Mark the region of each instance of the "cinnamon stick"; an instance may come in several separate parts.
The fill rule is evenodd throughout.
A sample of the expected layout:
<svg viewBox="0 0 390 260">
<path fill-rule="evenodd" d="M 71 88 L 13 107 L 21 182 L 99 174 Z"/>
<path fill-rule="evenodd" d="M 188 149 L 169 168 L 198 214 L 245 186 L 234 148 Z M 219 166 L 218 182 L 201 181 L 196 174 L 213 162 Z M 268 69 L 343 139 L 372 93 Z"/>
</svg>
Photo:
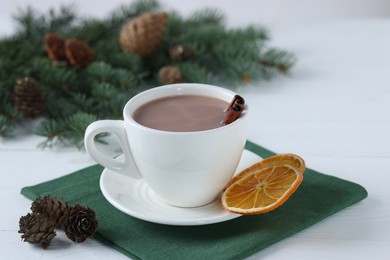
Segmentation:
<svg viewBox="0 0 390 260">
<path fill-rule="evenodd" d="M 227 125 L 233 122 L 238 119 L 241 115 L 244 109 L 245 105 L 245 101 L 241 96 L 237 95 L 235 95 L 226 111 L 226 113 L 224 119 L 222 123 L 223 125 Z"/>
</svg>

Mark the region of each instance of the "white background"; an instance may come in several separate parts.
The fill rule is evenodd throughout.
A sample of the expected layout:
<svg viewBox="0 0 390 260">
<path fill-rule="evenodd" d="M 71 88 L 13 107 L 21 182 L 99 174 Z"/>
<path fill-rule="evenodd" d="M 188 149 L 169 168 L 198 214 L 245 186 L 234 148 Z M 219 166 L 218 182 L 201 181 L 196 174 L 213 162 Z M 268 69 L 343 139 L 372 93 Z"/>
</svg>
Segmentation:
<svg viewBox="0 0 390 260">
<path fill-rule="evenodd" d="M 249 120 L 249 139 L 279 153 L 288 152 L 296 153 L 304 158 L 308 167 L 361 184 L 368 190 L 369 198 L 340 212 L 313 226 L 254 255 L 253 259 L 390 259 L 389 239 L 390 229 L 389 221 L 390 216 L 389 188 L 390 178 L 390 82 L 389 78 L 390 64 L 390 1 L 381 0 L 369 1 L 360 0 L 328 1 L 291 0 L 261 1 L 200 1 L 162 1 L 168 9 L 174 9 L 185 15 L 199 8 L 210 5 L 221 9 L 227 16 L 228 26 L 242 26 L 250 23 L 267 25 L 271 33 L 272 45 L 290 50 L 298 56 L 298 62 L 289 75 L 277 77 L 270 81 L 253 82 L 248 86 L 243 86 L 238 90 L 246 99 L 250 107 Z M 35 246 L 20 242 L 18 231 L 18 218 L 29 210 L 30 201 L 20 195 L 20 188 L 61 176 L 94 163 L 86 153 L 67 148 L 56 148 L 52 150 L 40 150 L 36 146 L 44 139 L 31 135 L 33 123 L 19 128 L 14 139 L 0 141 L 0 163 L 2 167 L 0 189 L 0 204 L 2 211 L 0 219 L 0 259 L 82 259 L 126 259 L 126 257 L 96 240 L 90 240 L 84 244 L 76 245 L 69 243 L 60 235 L 53 240 L 50 249 L 45 251 Z M 50 7 L 58 6 L 61 1 L 31 1 L 14 0 L 0 2 L 0 35 L 10 34 L 13 30 L 11 15 L 28 3 L 40 10 L 46 10 Z M 124 1 L 78 1 L 80 14 L 101 17 Z"/>
</svg>

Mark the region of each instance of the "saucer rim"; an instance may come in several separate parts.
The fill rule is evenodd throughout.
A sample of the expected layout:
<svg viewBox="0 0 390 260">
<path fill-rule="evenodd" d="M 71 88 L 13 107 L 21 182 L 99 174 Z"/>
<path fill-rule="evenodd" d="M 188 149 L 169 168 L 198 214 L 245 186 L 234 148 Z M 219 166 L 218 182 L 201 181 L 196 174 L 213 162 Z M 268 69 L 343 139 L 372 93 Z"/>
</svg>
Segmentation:
<svg viewBox="0 0 390 260">
<path fill-rule="evenodd" d="M 110 193 L 105 184 L 105 180 L 113 177 L 110 175 L 115 174 L 123 178 L 131 178 L 115 172 L 109 169 L 104 168 L 101 174 L 99 182 L 100 189 L 103 195 L 108 202 L 117 209 L 126 214 L 135 218 L 154 223 L 169 225 L 180 226 L 194 226 L 201 225 L 214 224 L 223 222 L 237 218 L 241 216 L 240 214 L 232 213 L 226 210 L 222 209 L 221 214 L 209 217 L 185 218 L 182 219 L 178 218 L 170 218 L 158 216 L 150 215 L 146 215 L 128 207 L 117 201 Z M 244 148 L 243 155 L 250 156 L 256 156 L 259 161 L 263 158 L 260 156 Z M 138 182 L 138 185 L 141 185 L 141 183 L 146 181 L 143 179 L 137 180 L 132 178 L 132 182 Z M 221 194 L 217 199 L 201 207 L 206 207 L 211 204 L 215 203 L 218 199 L 219 201 Z M 237 170 L 234 175 L 238 174 Z M 188 208 L 189 211 L 193 208 Z M 145 182 L 144 185 L 148 185 Z"/>
</svg>

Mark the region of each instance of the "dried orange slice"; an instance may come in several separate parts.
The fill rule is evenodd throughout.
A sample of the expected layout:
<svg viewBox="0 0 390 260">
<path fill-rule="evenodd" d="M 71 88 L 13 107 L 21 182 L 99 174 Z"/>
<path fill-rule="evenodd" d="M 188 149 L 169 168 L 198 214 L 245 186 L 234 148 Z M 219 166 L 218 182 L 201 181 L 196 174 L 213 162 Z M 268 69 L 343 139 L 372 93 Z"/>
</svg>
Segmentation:
<svg viewBox="0 0 390 260">
<path fill-rule="evenodd" d="M 305 171 L 306 167 L 305 163 L 303 159 L 297 155 L 289 153 L 285 154 L 281 154 L 270 157 L 267 158 L 253 165 L 242 171 L 237 175 L 232 178 L 226 186 L 227 187 L 228 187 L 232 184 L 239 179 L 244 177 L 254 172 L 254 171 L 262 169 L 279 165 L 288 165 L 299 170 L 300 173 L 303 173 Z"/>
<path fill-rule="evenodd" d="M 303 179 L 303 174 L 296 168 L 286 165 L 277 165 L 279 166 L 269 167 L 255 171 L 239 179 L 225 190 L 222 196 L 222 206 L 227 210 L 236 213 L 246 215 L 259 214 L 268 212 L 275 209 L 283 204 L 295 191 L 299 186 Z"/>
</svg>

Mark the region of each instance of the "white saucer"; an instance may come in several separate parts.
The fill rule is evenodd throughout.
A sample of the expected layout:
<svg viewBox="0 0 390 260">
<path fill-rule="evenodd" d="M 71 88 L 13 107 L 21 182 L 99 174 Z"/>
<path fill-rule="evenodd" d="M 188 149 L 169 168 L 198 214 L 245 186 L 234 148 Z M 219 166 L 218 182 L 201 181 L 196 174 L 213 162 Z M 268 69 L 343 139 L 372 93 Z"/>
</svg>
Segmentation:
<svg viewBox="0 0 390 260">
<path fill-rule="evenodd" d="M 146 221 L 163 224 L 187 226 L 202 225 L 221 222 L 233 219 L 242 215 L 231 213 L 223 209 L 220 203 L 220 198 L 209 204 L 201 207 L 185 208 L 175 207 L 162 202 L 154 192 L 149 187 L 143 179 L 137 180 L 112 171 L 106 168 L 102 172 L 100 180 L 100 187 L 103 194 L 108 201 L 115 207 L 121 211 L 129 215 Z M 244 150 L 242 157 L 235 174 L 261 160 L 261 157 L 249 151 Z"/>
</svg>

